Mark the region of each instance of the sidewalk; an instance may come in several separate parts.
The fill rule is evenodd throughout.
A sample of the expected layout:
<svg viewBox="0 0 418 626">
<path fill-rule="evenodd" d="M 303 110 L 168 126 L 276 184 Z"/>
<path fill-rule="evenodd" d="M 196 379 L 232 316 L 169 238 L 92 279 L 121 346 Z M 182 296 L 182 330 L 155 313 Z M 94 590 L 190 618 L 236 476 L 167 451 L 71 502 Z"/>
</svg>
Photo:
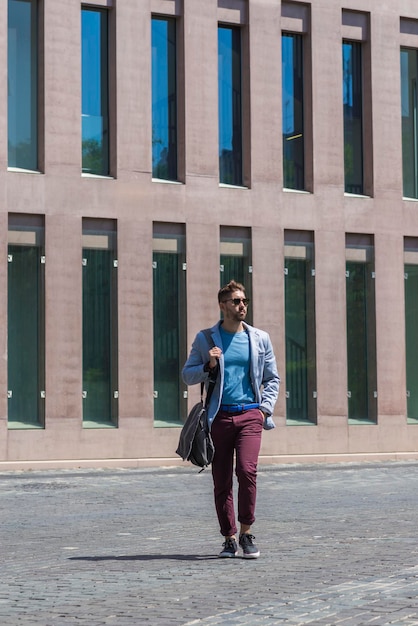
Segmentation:
<svg viewBox="0 0 418 626">
<path fill-rule="evenodd" d="M 0 625 L 5 626 L 143 626 L 306 625 L 357 626 L 418 625 L 418 464 L 414 462 L 395 463 L 259 467 L 258 519 L 252 530 L 262 553 L 258 560 L 216 559 L 222 543 L 214 511 L 210 470 L 199 474 L 191 465 L 173 469 L 78 471 L 16 472 L 0 473 Z"/>
</svg>

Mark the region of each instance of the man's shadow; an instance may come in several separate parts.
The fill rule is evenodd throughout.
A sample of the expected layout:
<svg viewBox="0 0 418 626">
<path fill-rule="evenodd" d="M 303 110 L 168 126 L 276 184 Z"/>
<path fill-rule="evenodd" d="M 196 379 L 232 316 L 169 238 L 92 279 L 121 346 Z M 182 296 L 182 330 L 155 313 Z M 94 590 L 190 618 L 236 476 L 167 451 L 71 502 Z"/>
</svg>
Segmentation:
<svg viewBox="0 0 418 626">
<path fill-rule="evenodd" d="M 144 555 L 114 555 L 92 556 L 80 556 L 68 557 L 68 560 L 92 562 L 113 561 L 143 561 L 166 560 L 189 561 L 200 561 L 216 559 L 219 558 L 215 555 L 206 555 L 184 554 L 146 554 Z"/>
</svg>

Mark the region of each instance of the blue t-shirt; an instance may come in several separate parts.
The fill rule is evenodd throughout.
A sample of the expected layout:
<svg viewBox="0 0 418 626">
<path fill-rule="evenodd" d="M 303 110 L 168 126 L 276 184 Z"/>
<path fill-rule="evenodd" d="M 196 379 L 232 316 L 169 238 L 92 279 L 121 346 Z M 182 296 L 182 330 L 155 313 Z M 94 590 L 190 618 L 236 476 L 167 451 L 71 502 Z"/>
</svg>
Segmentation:
<svg viewBox="0 0 418 626">
<path fill-rule="evenodd" d="M 249 337 L 246 331 L 235 333 L 226 332 L 220 325 L 220 332 L 222 340 L 224 363 L 224 385 L 221 404 L 244 404 L 254 402 L 254 394 L 251 383 L 250 376 L 250 350 Z"/>
</svg>

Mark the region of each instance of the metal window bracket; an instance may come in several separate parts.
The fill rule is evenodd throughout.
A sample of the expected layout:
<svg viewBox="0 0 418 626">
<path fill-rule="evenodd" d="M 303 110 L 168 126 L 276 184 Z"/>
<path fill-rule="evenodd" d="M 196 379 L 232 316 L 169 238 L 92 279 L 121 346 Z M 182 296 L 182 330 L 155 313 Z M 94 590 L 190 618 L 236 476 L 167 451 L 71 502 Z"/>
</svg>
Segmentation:
<svg viewBox="0 0 418 626">
<path fill-rule="evenodd" d="M 113 261 L 113 266 L 114 268 L 118 268 L 118 261 L 119 260 L 115 259 Z"/>
<path fill-rule="evenodd" d="M 158 392 L 159 391 L 155 390 L 153 392 L 153 398 L 156 399 L 158 398 Z"/>
<path fill-rule="evenodd" d="M 82 258 L 82 264 L 83 266 L 87 266 L 88 261 L 87 258 Z"/>
</svg>

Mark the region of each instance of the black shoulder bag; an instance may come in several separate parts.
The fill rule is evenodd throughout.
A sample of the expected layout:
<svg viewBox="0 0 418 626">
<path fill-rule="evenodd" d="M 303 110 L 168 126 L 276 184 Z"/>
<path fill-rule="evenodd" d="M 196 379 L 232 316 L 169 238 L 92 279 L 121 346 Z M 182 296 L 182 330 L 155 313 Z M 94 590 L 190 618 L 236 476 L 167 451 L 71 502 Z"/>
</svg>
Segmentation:
<svg viewBox="0 0 418 626">
<path fill-rule="evenodd" d="M 186 421 L 181 430 L 178 447 L 176 453 L 184 460 L 190 461 L 193 464 L 204 469 L 212 462 L 215 450 L 211 435 L 209 429 L 207 418 L 207 410 L 213 390 L 215 386 L 219 368 L 219 364 L 210 376 L 208 388 L 205 401 L 203 398 L 204 390 L 204 383 L 201 381 L 201 393 L 200 402 L 194 405 L 189 414 Z"/>
</svg>

